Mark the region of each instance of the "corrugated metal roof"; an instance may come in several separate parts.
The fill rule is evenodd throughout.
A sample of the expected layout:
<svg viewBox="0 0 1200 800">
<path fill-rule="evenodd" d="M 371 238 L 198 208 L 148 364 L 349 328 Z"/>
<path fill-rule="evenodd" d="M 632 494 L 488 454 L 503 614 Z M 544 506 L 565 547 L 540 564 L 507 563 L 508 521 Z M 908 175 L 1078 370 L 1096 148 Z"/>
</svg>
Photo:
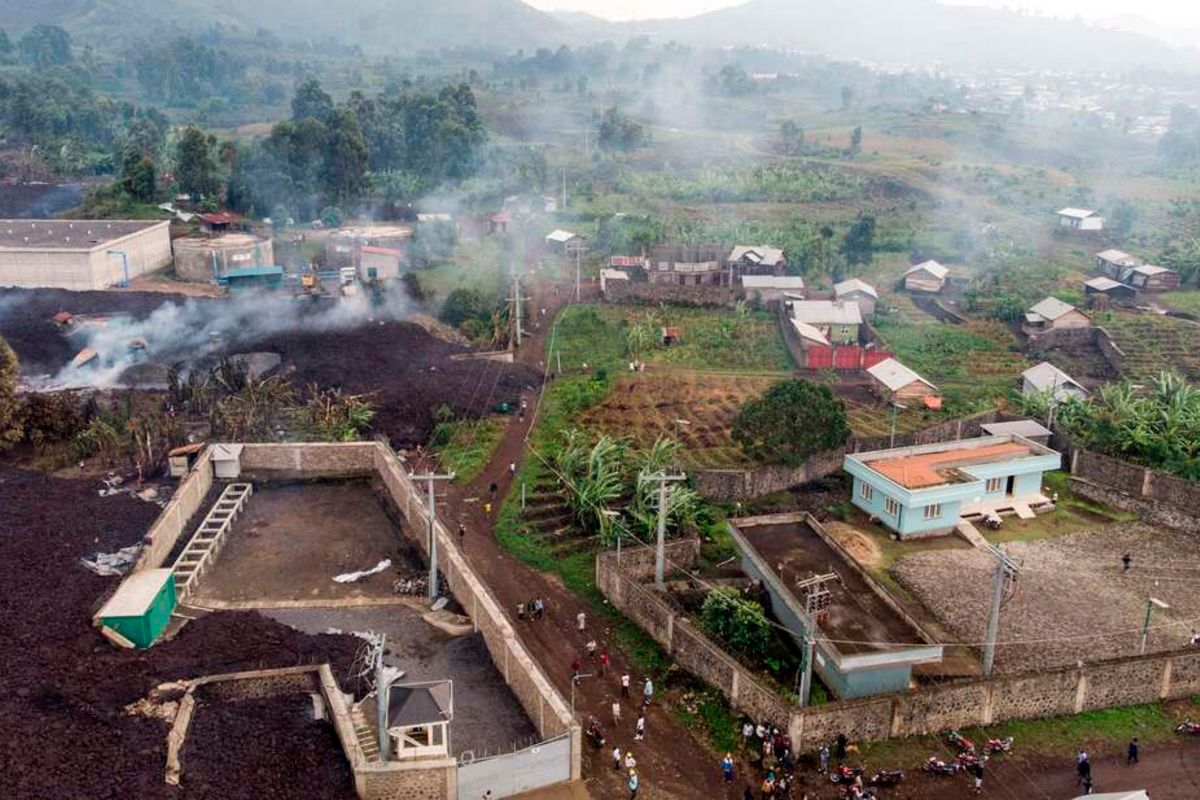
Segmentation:
<svg viewBox="0 0 1200 800">
<path fill-rule="evenodd" d="M 1151 276 L 1174 272 L 1175 271 L 1161 266 L 1145 264 L 1133 268 L 1132 272 L 1149 276 Z"/>
<path fill-rule="evenodd" d="M 1019 420 L 1015 421 L 982 424 L 981 429 L 989 435 L 1015 435 L 1027 438 L 1049 437 L 1052 432 L 1034 420 Z"/>
<path fill-rule="evenodd" d="M 785 262 L 784 250 L 768 246 L 735 246 L 728 257 L 728 261 L 735 262 L 745 260 L 757 264 L 764 264 L 775 265 Z"/>
<path fill-rule="evenodd" d="M 824 334 L 816 327 L 807 323 L 792 318 L 791 323 L 798 334 L 804 339 L 826 346 L 830 346 L 830 343 Z"/>
<path fill-rule="evenodd" d="M 903 275 L 907 276 L 919 271 L 925 271 L 939 279 L 944 279 L 948 274 L 948 269 L 935 260 L 930 259 L 914 266 L 907 270 Z"/>
<path fill-rule="evenodd" d="M 1069 207 L 1058 210 L 1058 215 L 1071 218 L 1082 219 L 1094 216 L 1098 216 L 1097 212 L 1093 210 L 1074 208 Z"/>
<path fill-rule="evenodd" d="M 113 617 L 128 617 L 141 616 L 147 612 L 156 596 L 171 577 L 172 570 L 164 568 L 140 570 L 130 575 L 120 584 L 112 597 L 104 604 L 99 613 L 100 618 Z"/>
<path fill-rule="evenodd" d="M 1085 286 L 1097 291 L 1106 292 L 1124 285 L 1107 277 L 1097 277 L 1084 282 Z"/>
<path fill-rule="evenodd" d="M 936 392 L 937 387 L 900 362 L 893 358 L 889 358 L 867 369 L 868 373 L 891 391 L 896 391 L 914 382 L 921 382 Z"/>
<path fill-rule="evenodd" d="M 1096 258 L 1110 262 L 1120 264 L 1127 261 L 1126 265 L 1136 263 L 1140 260 L 1124 251 L 1114 249 L 1107 249 L 1096 254 Z"/>
<path fill-rule="evenodd" d="M 858 278 L 852 278 L 833 285 L 835 297 L 841 298 L 845 295 L 855 292 L 862 292 L 874 298 L 878 299 L 878 295 L 876 290 L 873 286 Z"/>
<path fill-rule="evenodd" d="M 796 276 L 767 276 L 745 275 L 740 277 L 744 288 L 759 288 L 789 290 L 803 289 L 805 285 L 802 277 Z"/>
<path fill-rule="evenodd" d="M 803 322 L 816 325 L 827 324 L 849 324 L 854 325 L 862 323 L 861 312 L 858 305 L 852 302 L 823 300 L 798 300 L 791 302 L 791 315 L 793 319 Z"/>
<path fill-rule="evenodd" d="M 1075 307 L 1054 297 L 1047 297 L 1030 308 L 1030 313 L 1047 320 L 1053 321 L 1070 312 L 1075 310 Z"/>
<path fill-rule="evenodd" d="M 545 237 L 547 241 L 559 243 L 564 243 L 578 237 L 577 234 L 569 231 L 559 229 L 553 231 Z"/>
<path fill-rule="evenodd" d="M 1026 370 L 1022 374 L 1023 379 L 1038 391 L 1043 391 L 1073 386 L 1083 390 L 1081 385 L 1064 372 L 1049 362 L 1044 361 Z"/>
</svg>

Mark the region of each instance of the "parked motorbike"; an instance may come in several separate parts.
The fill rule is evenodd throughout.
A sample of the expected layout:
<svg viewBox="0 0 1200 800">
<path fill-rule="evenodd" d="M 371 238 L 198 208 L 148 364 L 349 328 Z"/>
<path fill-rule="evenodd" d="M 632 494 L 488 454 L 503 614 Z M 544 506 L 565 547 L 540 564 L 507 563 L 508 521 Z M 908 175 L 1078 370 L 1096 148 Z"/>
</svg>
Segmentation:
<svg viewBox="0 0 1200 800">
<path fill-rule="evenodd" d="M 896 770 L 880 769 L 874 773 L 867 782 L 868 785 L 873 786 L 885 787 L 897 785 L 903 780 L 904 774 L 902 770 Z"/>
<path fill-rule="evenodd" d="M 963 752 L 973 752 L 975 748 L 973 742 L 965 737 L 956 729 L 952 729 L 947 734 L 947 740 L 950 745 Z"/>
<path fill-rule="evenodd" d="M 1007 753 L 1011 751 L 1014 743 L 1014 738 L 1010 736 L 1002 739 L 989 738 L 984 747 L 985 754 L 989 755 L 995 755 L 1001 753 Z"/>
<path fill-rule="evenodd" d="M 604 747 L 606 741 L 600 721 L 593 715 L 589 720 L 586 731 L 586 735 L 590 743 L 597 749 Z"/>
<path fill-rule="evenodd" d="M 1176 733 L 1181 734 L 1200 735 L 1200 723 L 1196 723 L 1189 719 L 1179 725 L 1175 729 Z"/>
<path fill-rule="evenodd" d="M 835 784 L 846 784 L 854 782 L 855 778 L 862 775 L 864 771 L 862 767 L 851 767 L 844 765 L 839 765 L 838 767 L 830 771 L 829 777 L 831 782 Z"/>
<path fill-rule="evenodd" d="M 923 771 L 927 774 L 939 776 L 952 776 L 957 774 L 961 768 L 957 762 L 946 762 L 936 757 L 931 757 L 923 764 Z"/>
<path fill-rule="evenodd" d="M 974 751 L 967 751 L 961 753 L 956 756 L 955 761 L 962 769 L 967 769 L 984 760 L 979 757 Z"/>
</svg>

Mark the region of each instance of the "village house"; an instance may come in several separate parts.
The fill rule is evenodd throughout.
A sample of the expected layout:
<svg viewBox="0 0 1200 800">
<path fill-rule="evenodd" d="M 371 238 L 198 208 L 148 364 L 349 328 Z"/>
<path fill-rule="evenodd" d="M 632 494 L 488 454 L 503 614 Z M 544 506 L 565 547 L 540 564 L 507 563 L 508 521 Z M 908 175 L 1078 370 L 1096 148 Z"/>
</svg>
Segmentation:
<svg viewBox="0 0 1200 800">
<path fill-rule="evenodd" d="M 1057 402 L 1073 397 L 1080 399 L 1086 398 L 1087 393 L 1086 389 L 1064 372 L 1048 362 L 1044 361 L 1034 366 L 1029 368 L 1022 373 L 1022 382 L 1021 391 L 1023 396 L 1030 396 L 1049 392 Z"/>
<path fill-rule="evenodd" d="M 852 278 L 833 285 L 835 300 L 847 302 L 853 302 L 857 304 L 863 317 L 867 317 L 874 313 L 878 299 L 878 293 L 873 286 L 858 278 Z"/>
<path fill-rule="evenodd" d="M 858 306 L 854 303 L 826 300 L 793 300 L 788 303 L 790 317 L 794 320 L 813 326 L 829 341 L 836 344 L 857 344 L 859 340 L 859 330 L 862 323 L 862 317 Z"/>
<path fill-rule="evenodd" d="M 1034 305 L 1026 314 L 1024 328 L 1027 334 L 1041 333 L 1046 331 L 1088 327 L 1091 323 L 1090 319 L 1082 312 L 1071 305 L 1053 297 L 1048 297 Z"/>
<path fill-rule="evenodd" d="M 735 246 L 727 258 L 727 264 L 735 275 L 771 275 L 782 276 L 786 272 L 787 262 L 785 254 L 782 249 L 767 246 Z"/>
<path fill-rule="evenodd" d="M 1041 491 L 1044 472 L 1061 468 L 1061 454 L 1013 433 L 942 443 L 850 454 L 844 457 L 843 468 L 853 477 L 852 504 L 879 521 L 901 539 L 949 534 L 967 519 L 1009 511 L 1031 517 L 1035 508 L 1051 508 L 1051 502 Z"/>
<path fill-rule="evenodd" d="M 1136 290 L 1149 292 L 1170 291 L 1180 289 L 1181 279 L 1178 272 L 1164 267 L 1146 264 L 1142 264 L 1125 270 L 1122 274 L 1121 281 Z"/>
<path fill-rule="evenodd" d="M 358 273 L 360 280 L 368 282 L 394 280 L 400 276 L 404 259 L 404 252 L 400 249 L 388 247 L 367 245 L 359 248 L 359 258 Z"/>
<path fill-rule="evenodd" d="M 572 232 L 560 229 L 557 229 L 546 235 L 545 240 L 546 244 L 549 249 L 564 253 L 574 251 L 572 250 L 582 244 L 582 237 Z"/>
<path fill-rule="evenodd" d="M 683 246 L 661 245 L 652 249 L 646 269 L 647 278 L 650 283 L 684 286 L 703 286 L 734 287 L 733 271 L 727 266 L 724 251 L 714 246 Z"/>
<path fill-rule="evenodd" d="M 798 276 L 776 275 L 742 275 L 740 279 L 746 298 L 751 300 L 756 298 L 765 303 L 775 303 L 785 298 L 794 299 L 804 299 L 805 285 L 802 277 Z"/>
<path fill-rule="evenodd" d="M 1103 217 L 1093 210 L 1074 208 L 1067 207 L 1057 211 L 1059 226 L 1073 230 L 1101 230 L 1103 226 Z"/>
<path fill-rule="evenodd" d="M 628 285 L 629 279 L 629 273 L 623 270 L 607 268 L 600 270 L 600 290 L 602 294 L 607 294 L 609 290 L 609 284 L 613 282 L 623 282 Z"/>
<path fill-rule="evenodd" d="M 1091 306 L 1104 306 L 1134 299 L 1137 293 L 1132 287 L 1104 276 L 1099 276 L 1084 282 L 1085 296 Z"/>
<path fill-rule="evenodd" d="M 1138 266 L 1142 263 L 1141 259 L 1119 250 L 1113 249 L 1108 249 L 1096 254 L 1096 266 L 1103 275 L 1114 280 L 1119 279 L 1123 272 L 1130 268 Z"/>
<path fill-rule="evenodd" d="M 873 391 L 888 403 L 900 403 L 904 401 L 923 401 L 926 397 L 933 398 L 939 394 L 937 387 L 894 358 L 889 358 L 868 368 L 867 372 L 870 377 Z"/>
<path fill-rule="evenodd" d="M 931 259 L 914 266 L 904 273 L 904 288 L 909 291 L 936 293 L 941 291 L 944 286 L 949 272 L 947 268 L 936 261 Z"/>
</svg>

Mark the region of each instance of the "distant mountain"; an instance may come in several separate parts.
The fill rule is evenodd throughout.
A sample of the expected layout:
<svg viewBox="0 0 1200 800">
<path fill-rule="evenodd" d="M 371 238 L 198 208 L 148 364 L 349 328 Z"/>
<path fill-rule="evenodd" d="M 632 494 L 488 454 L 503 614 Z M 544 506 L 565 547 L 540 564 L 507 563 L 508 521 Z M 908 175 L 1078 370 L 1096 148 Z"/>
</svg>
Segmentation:
<svg viewBox="0 0 1200 800">
<path fill-rule="evenodd" d="M 503 50 L 528 49 L 565 40 L 568 26 L 518 0 L 41 0 L 0 0 L 0 25 L 16 34 L 36 23 L 60 24 L 78 40 L 95 44 L 113 40 L 132 41 L 149 37 L 206 30 L 215 24 L 251 32 L 261 28 L 283 38 L 302 41 L 335 39 L 347 44 L 358 44 L 374 54 L 406 55 L 416 51 L 465 46 Z"/>
<path fill-rule="evenodd" d="M 741 45 L 789 48 L 831 56 L 894 64 L 951 64 L 961 66 L 996 66 L 1091 71 L 1146 65 L 1165 67 L 1200 66 L 1194 53 L 1176 50 L 1151 37 L 1123 31 L 1101 29 L 1076 22 L 1023 15 L 1005 10 L 942 5 L 932 0 L 752 0 L 746 3 L 684 19 L 666 19 L 589 26 L 592 37 L 646 34 L 654 38 L 714 46 Z"/>
</svg>

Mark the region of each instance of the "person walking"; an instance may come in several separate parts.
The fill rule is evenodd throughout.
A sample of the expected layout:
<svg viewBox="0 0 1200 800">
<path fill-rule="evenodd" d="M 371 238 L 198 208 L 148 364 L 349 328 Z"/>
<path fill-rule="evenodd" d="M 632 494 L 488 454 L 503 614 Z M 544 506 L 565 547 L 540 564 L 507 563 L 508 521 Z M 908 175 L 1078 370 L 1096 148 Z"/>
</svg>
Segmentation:
<svg viewBox="0 0 1200 800">
<path fill-rule="evenodd" d="M 636 800 L 640 784 L 639 778 L 636 770 L 630 768 L 627 786 L 630 792 L 629 800 Z"/>
<path fill-rule="evenodd" d="M 515 462 L 510 462 L 509 471 L 510 477 L 514 477 L 516 472 L 516 466 Z"/>
<path fill-rule="evenodd" d="M 482 800 L 492 800 L 493 795 L 490 789 L 484 792 L 482 796 Z"/>
<path fill-rule="evenodd" d="M 586 613 L 581 611 L 576 615 L 577 630 L 582 633 L 586 630 Z"/>
<path fill-rule="evenodd" d="M 574 654 L 571 664 L 572 682 L 578 685 L 579 677 L 581 670 L 581 660 L 579 654 Z"/>
<path fill-rule="evenodd" d="M 489 492 L 492 500 L 495 501 L 498 490 L 498 486 L 496 482 L 491 482 L 489 485 Z"/>
<path fill-rule="evenodd" d="M 525 612 L 526 604 L 523 602 L 518 602 L 516 607 L 518 619 L 520 621 L 524 621 L 525 617 Z"/>
<path fill-rule="evenodd" d="M 1077 756 L 1077 763 L 1078 783 L 1082 785 L 1085 781 L 1090 781 L 1091 770 L 1088 755 L 1085 750 L 1081 748 Z"/>
<path fill-rule="evenodd" d="M 847 750 L 846 750 L 848 741 L 844 732 L 839 732 L 836 738 L 836 747 L 835 751 L 837 759 L 841 762 L 845 759 Z"/>
<path fill-rule="evenodd" d="M 1128 573 L 1131 569 L 1132 559 L 1131 553 L 1125 552 L 1121 558 L 1124 573 Z"/>
<path fill-rule="evenodd" d="M 974 764 L 972 770 L 974 778 L 974 794 L 978 795 L 982 793 L 982 787 L 983 783 L 985 759 L 981 759 Z"/>
<path fill-rule="evenodd" d="M 595 639 L 591 639 L 586 643 L 585 647 L 589 661 L 596 661 L 597 643 Z"/>
<path fill-rule="evenodd" d="M 823 743 L 819 751 L 819 758 L 820 764 L 819 771 L 823 774 L 828 772 L 830 753 L 828 745 L 824 744 Z"/>
<path fill-rule="evenodd" d="M 721 767 L 725 783 L 730 784 L 734 781 L 734 763 L 730 753 L 727 752 L 721 762 Z"/>
<path fill-rule="evenodd" d="M 458 525 L 458 535 L 459 539 L 460 549 L 465 550 L 465 539 L 466 529 L 464 524 L 461 521 Z"/>
<path fill-rule="evenodd" d="M 629 674 L 623 674 L 621 677 L 621 696 L 625 698 L 630 698 L 630 688 L 631 678 Z"/>
<path fill-rule="evenodd" d="M 750 739 L 754 734 L 754 725 L 747 719 L 743 724 L 742 728 L 743 742 L 744 747 L 748 748 L 749 746 Z"/>
<path fill-rule="evenodd" d="M 614 701 L 611 705 L 612 714 L 614 723 L 614 726 L 619 725 L 621 713 L 621 707 L 619 701 Z"/>
<path fill-rule="evenodd" d="M 643 705 L 648 706 L 651 704 L 653 696 L 653 684 L 651 678 L 647 675 L 643 688 Z"/>
<path fill-rule="evenodd" d="M 643 741 L 645 736 L 645 718 L 644 713 L 639 713 L 637 720 L 635 724 L 634 739 L 636 741 Z"/>
<path fill-rule="evenodd" d="M 600 671 L 601 676 L 606 676 L 608 665 L 609 667 L 609 657 L 607 652 L 602 652 L 599 657 Z"/>
<path fill-rule="evenodd" d="M 631 751 L 627 751 L 626 754 L 624 763 L 627 770 L 634 770 L 636 767 L 636 760 L 633 755 Z"/>
<path fill-rule="evenodd" d="M 620 746 L 615 746 L 612 751 L 613 766 L 614 770 L 619 771 L 621 768 L 621 762 L 622 762 Z M 613 707 L 617 707 L 615 703 Z"/>
<path fill-rule="evenodd" d="M 1139 763 L 1139 743 L 1137 737 L 1133 737 L 1129 743 L 1127 750 L 1127 766 L 1132 766 Z"/>
</svg>

